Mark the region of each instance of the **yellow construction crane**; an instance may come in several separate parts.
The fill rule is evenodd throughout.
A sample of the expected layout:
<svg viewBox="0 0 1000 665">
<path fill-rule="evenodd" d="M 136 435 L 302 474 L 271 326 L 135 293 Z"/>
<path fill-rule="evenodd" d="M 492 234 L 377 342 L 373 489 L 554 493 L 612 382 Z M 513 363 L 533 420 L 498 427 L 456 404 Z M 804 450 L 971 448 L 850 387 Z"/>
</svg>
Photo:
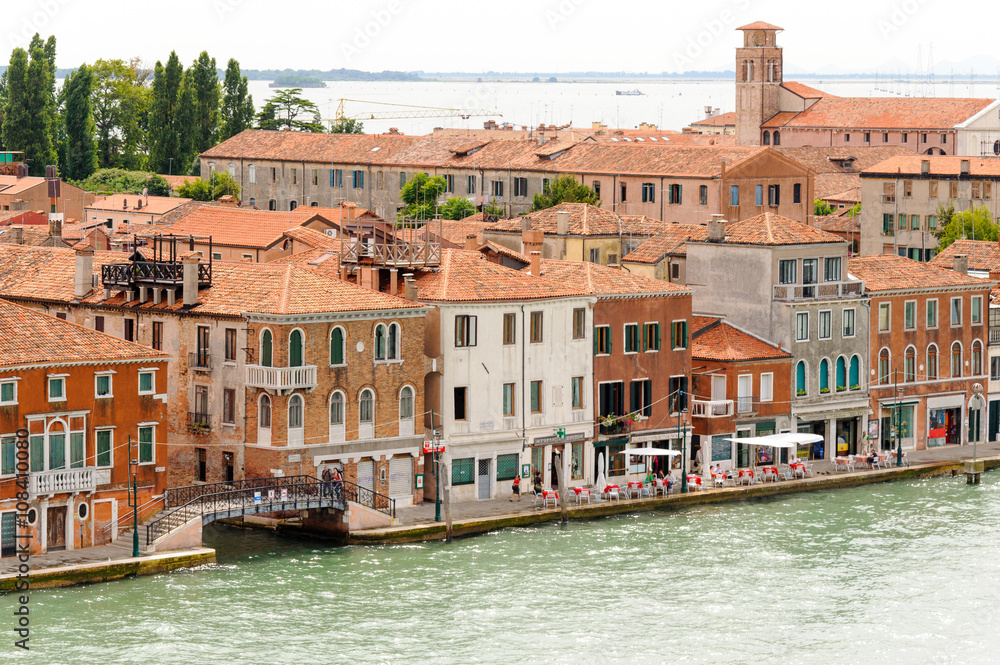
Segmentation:
<svg viewBox="0 0 1000 665">
<path fill-rule="evenodd" d="M 335 122 L 343 120 L 369 120 L 459 117 L 466 119 L 473 116 L 490 116 L 503 117 L 500 113 L 483 109 L 464 109 L 436 107 L 346 99 L 341 98 L 338 105 L 337 116 L 334 120 L 323 119 L 328 122 Z M 344 114 L 344 102 L 400 107 L 421 110 L 405 111 L 390 111 L 368 112 L 349 115 Z"/>
</svg>

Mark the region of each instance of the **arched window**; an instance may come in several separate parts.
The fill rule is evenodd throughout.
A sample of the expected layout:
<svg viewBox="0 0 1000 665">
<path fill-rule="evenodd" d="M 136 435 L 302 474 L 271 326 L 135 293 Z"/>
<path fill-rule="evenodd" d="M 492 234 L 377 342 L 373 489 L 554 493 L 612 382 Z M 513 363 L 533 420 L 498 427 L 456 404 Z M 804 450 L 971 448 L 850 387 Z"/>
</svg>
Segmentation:
<svg viewBox="0 0 1000 665">
<path fill-rule="evenodd" d="M 776 129 L 773 134 L 773 145 L 777 146 L 780 145 L 780 132 Z"/>
<path fill-rule="evenodd" d="M 400 395 L 399 416 L 401 420 L 413 419 L 413 389 L 407 386 L 401 390 Z"/>
<path fill-rule="evenodd" d="M 916 349 L 912 346 L 908 346 L 905 351 L 904 366 L 904 382 L 912 382 L 916 380 Z"/>
<path fill-rule="evenodd" d="M 298 367 L 303 365 L 303 335 L 300 330 L 296 329 L 290 333 L 289 340 L 289 367 Z"/>
<path fill-rule="evenodd" d="M 849 373 L 849 385 L 851 390 L 860 389 L 860 358 L 856 355 L 851 358 Z"/>
<path fill-rule="evenodd" d="M 952 346 L 951 351 L 951 377 L 962 377 L 962 347 L 960 342 L 956 341 Z"/>
<path fill-rule="evenodd" d="M 251 197 L 249 200 L 249 204 L 251 207 L 255 207 L 256 205 L 256 201 L 254 197 Z"/>
<path fill-rule="evenodd" d="M 262 428 L 271 428 L 271 402 L 270 397 L 265 393 L 261 398 L 259 404 L 258 426 Z"/>
<path fill-rule="evenodd" d="M 935 344 L 929 344 L 927 351 L 927 360 L 926 375 L 928 380 L 936 380 L 938 377 L 938 350 Z"/>
<path fill-rule="evenodd" d="M 766 130 L 763 134 L 763 142 L 762 140 L 763 145 L 770 145 L 771 143 L 770 136 L 770 132 Z"/>
<path fill-rule="evenodd" d="M 268 203 L 268 210 L 272 211 L 276 211 L 277 209 L 277 203 L 275 199 L 270 199 Z"/>
<path fill-rule="evenodd" d="M 331 396 L 330 407 L 330 425 L 344 425 L 344 410 L 345 398 L 343 393 L 339 391 L 335 391 Z"/>
<path fill-rule="evenodd" d="M 331 333 L 330 350 L 330 365 L 342 365 L 345 361 L 345 333 L 344 329 L 338 326 L 333 329 Z"/>
<path fill-rule="evenodd" d="M 261 336 L 261 343 L 260 362 L 262 366 L 268 367 L 272 366 L 273 354 L 273 337 L 271 332 L 269 329 L 265 329 Z"/>
<path fill-rule="evenodd" d="M 878 376 L 878 382 L 881 384 L 886 384 L 890 382 L 890 355 L 888 349 L 883 348 L 879 353 Z"/>
<path fill-rule="evenodd" d="M 375 360 L 386 360 L 386 326 L 382 324 L 378 324 L 375 329 L 374 338 L 374 354 Z"/>
<path fill-rule="evenodd" d="M 820 392 L 825 393 L 829 392 L 829 361 L 824 358 L 820 363 L 819 379 L 820 381 Z"/>
<path fill-rule="evenodd" d="M 57 419 L 50 422 L 47 429 L 48 449 L 48 469 L 53 470 L 66 468 L 67 464 L 66 455 L 66 424 L 61 420 Z"/>
<path fill-rule="evenodd" d="M 796 367 L 796 395 L 806 395 L 806 369 L 804 361 L 799 361 Z"/>
<path fill-rule="evenodd" d="M 972 355 L 972 372 L 973 376 L 978 376 L 983 373 L 982 350 L 981 341 L 977 340 L 973 342 Z"/>
<path fill-rule="evenodd" d="M 836 387 L 837 391 L 843 391 L 847 389 L 846 361 L 844 357 L 840 356 L 837 360 L 836 365 Z"/>
<path fill-rule="evenodd" d="M 299 429 L 303 427 L 303 406 L 302 397 L 297 394 L 293 394 L 289 400 L 288 415 L 288 429 Z"/>
<path fill-rule="evenodd" d="M 374 397 L 372 391 L 369 389 L 364 389 L 361 393 L 359 403 L 359 421 L 364 424 L 369 424 L 373 423 L 374 417 L 373 411 L 374 409 Z"/>
<path fill-rule="evenodd" d="M 399 348 L 400 328 L 397 323 L 391 323 L 388 328 L 388 337 L 387 356 L 389 360 L 395 360 L 399 359 Z"/>
<path fill-rule="evenodd" d="M 289 206 L 290 204 L 289 210 L 291 211 L 295 210 L 298 206 L 297 201 L 293 200 L 291 200 Z"/>
</svg>

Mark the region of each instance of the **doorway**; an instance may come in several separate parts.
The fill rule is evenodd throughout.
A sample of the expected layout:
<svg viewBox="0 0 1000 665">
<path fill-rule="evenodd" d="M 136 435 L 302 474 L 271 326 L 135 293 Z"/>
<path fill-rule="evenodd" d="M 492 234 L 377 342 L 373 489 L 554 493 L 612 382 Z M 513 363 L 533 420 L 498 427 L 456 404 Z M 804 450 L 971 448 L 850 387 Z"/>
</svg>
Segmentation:
<svg viewBox="0 0 1000 665">
<path fill-rule="evenodd" d="M 478 462 L 478 499 L 482 500 L 491 498 L 491 491 L 492 479 L 490 471 L 492 459 L 480 459 Z"/>
<path fill-rule="evenodd" d="M 66 546 L 66 513 L 67 509 L 64 505 L 60 507 L 49 507 L 47 510 L 47 552 L 65 550 Z"/>
<path fill-rule="evenodd" d="M 225 482 L 232 484 L 234 480 L 234 456 L 232 452 L 224 452 L 223 455 L 224 459 L 225 477 Z"/>
</svg>

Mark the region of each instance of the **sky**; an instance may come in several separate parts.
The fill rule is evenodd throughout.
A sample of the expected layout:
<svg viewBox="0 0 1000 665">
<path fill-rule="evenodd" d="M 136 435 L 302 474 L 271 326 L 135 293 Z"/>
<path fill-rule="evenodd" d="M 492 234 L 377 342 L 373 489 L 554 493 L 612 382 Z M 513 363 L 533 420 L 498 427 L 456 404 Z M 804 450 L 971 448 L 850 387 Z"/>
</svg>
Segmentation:
<svg viewBox="0 0 1000 665">
<path fill-rule="evenodd" d="M 57 66 L 72 67 L 101 58 L 140 58 L 150 65 L 175 50 L 185 64 L 206 49 L 223 67 L 228 58 L 236 58 L 244 69 L 350 69 L 440 72 L 561 72 L 584 71 L 672 72 L 732 69 L 739 26 L 759 19 L 783 27 L 777 43 L 784 48 L 785 71 L 836 73 L 888 69 L 915 72 L 926 65 L 931 51 L 938 76 L 977 67 L 977 75 L 997 75 L 999 62 L 988 48 L 995 42 L 995 20 L 971 21 L 970 16 L 996 17 L 996 6 L 987 0 L 842 0 L 815 12 L 813 3 L 785 0 L 717 0 L 684 4 L 666 0 L 504 0 L 486 3 L 469 0 L 151 0 L 21 0 L 5 3 L 0 37 L 7 50 L 26 43 L 35 32 L 57 35 Z"/>
</svg>

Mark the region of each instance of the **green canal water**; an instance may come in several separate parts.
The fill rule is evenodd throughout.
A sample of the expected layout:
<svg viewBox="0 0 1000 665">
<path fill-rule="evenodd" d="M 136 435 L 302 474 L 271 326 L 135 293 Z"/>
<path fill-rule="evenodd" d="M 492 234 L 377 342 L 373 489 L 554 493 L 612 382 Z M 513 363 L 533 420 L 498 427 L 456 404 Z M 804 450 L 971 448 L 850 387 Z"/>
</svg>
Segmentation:
<svg viewBox="0 0 1000 665">
<path fill-rule="evenodd" d="M 32 593 L 31 654 L 15 654 L 10 631 L 0 650 L 1 663 L 283 664 L 300 663 L 576 663 L 907 663 L 1000 663 L 1000 473 L 989 473 L 979 487 L 966 487 L 963 477 L 910 481 L 667 512 L 622 515 L 591 521 L 511 529 L 445 544 L 330 548 L 312 541 L 291 540 L 268 533 L 207 528 L 206 544 L 219 550 L 217 565 L 112 583 Z"/>
</svg>

